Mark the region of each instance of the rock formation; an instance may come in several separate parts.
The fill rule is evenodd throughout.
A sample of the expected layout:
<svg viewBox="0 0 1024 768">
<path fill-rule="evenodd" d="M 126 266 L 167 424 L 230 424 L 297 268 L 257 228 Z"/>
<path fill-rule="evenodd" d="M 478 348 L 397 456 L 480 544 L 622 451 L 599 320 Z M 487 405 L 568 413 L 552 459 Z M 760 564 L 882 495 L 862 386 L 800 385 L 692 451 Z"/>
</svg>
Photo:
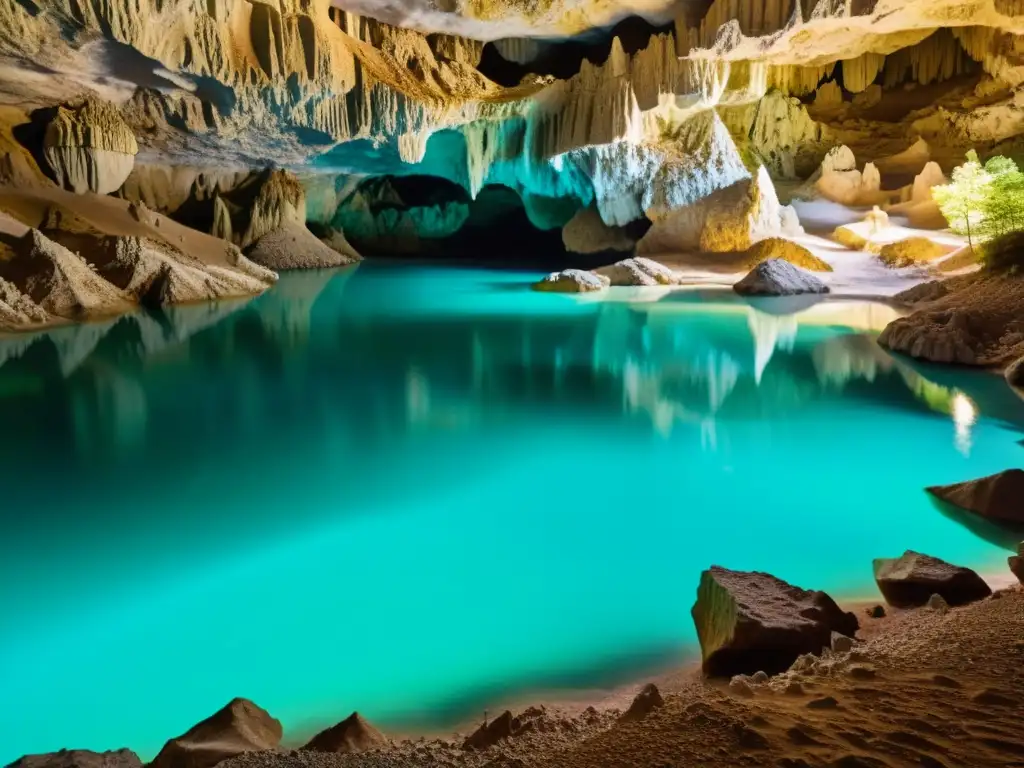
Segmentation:
<svg viewBox="0 0 1024 768">
<path fill-rule="evenodd" d="M 945 255 L 946 251 L 942 246 L 925 237 L 913 237 L 883 245 L 879 252 L 879 261 L 892 268 L 904 268 L 928 263 Z"/>
<path fill-rule="evenodd" d="M 10 764 L 7 768 L 142 768 L 142 763 L 138 755 L 126 748 L 114 751 L 100 752 L 94 752 L 86 750 L 62 750 L 54 753 L 31 755 L 24 756 Z"/>
<path fill-rule="evenodd" d="M 93 192 L 100 194 L 108 194 L 120 188 L 132 171 L 138 147 L 134 134 L 115 107 L 103 101 L 91 99 L 76 108 L 59 107 L 56 115 L 47 127 L 43 145 L 46 160 L 59 185 L 77 193 Z"/>
<path fill-rule="evenodd" d="M 600 277 L 591 272 L 577 269 L 568 269 L 560 272 L 552 273 L 533 285 L 534 290 L 545 292 L 572 293 L 584 293 L 604 290 L 610 283 L 609 279 Z"/>
<path fill-rule="evenodd" d="M 562 241 L 567 251 L 582 254 L 600 253 L 607 251 L 632 252 L 636 242 L 620 227 L 610 226 L 604 223 L 598 211 L 592 207 L 579 210 L 562 229 Z"/>
<path fill-rule="evenodd" d="M 951 485 L 928 487 L 927 491 L 937 498 L 997 523 L 1006 525 L 1024 527 L 1024 469 L 1011 469 L 990 476 Z"/>
<path fill-rule="evenodd" d="M 596 273 L 599 278 L 607 278 L 611 286 L 642 286 L 675 285 L 679 283 L 680 279 L 672 270 L 657 262 L 643 257 L 637 257 L 619 261 L 612 265 L 598 269 Z"/>
<path fill-rule="evenodd" d="M 652 683 L 647 683 L 637 695 L 625 713 L 622 715 L 621 720 L 626 721 L 642 719 L 654 710 L 664 706 L 664 700 L 656 685 Z"/>
<path fill-rule="evenodd" d="M 246 699 L 236 698 L 220 710 L 191 728 L 182 735 L 167 742 L 156 757 L 149 765 L 153 768 L 210 768 L 227 759 L 246 752 L 273 749 L 277 747 L 282 737 L 282 725 L 264 710 Z"/>
<path fill-rule="evenodd" d="M 950 606 L 958 606 L 984 598 L 991 594 L 991 590 L 975 572 L 969 569 L 953 565 L 939 559 L 907 550 L 900 558 L 881 558 L 874 561 L 875 580 L 887 603 L 893 606 L 905 608 L 925 605 L 932 595 L 940 595 Z"/>
<path fill-rule="evenodd" d="M 772 237 L 754 243 L 745 253 L 744 266 L 750 270 L 760 264 L 771 259 L 780 259 L 806 270 L 822 272 L 833 272 L 832 266 L 816 256 L 808 249 L 790 240 L 784 238 Z"/>
<path fill-rule="evenodd" d="M 714 565 L 702 575 L 692 613 L 701 647 L 705 674 L 713 676 L 729 676 L 763 671 L 772 674 L 786 670 L 801 654 L 816 653 L 831 646 L 832 631 L 851 636 L 858 630 L 858 622 L 854 614 L 843 612 L 825 592 L 803 590 L 765 573 L 732 571 Z"/>
<path fill-rule="evenodd" d="M 363 752 L 386 745 L 388 741 L 384 735 L 370 724 L 356 712 L 341 722 L 319 733 L 301 749 L 308 751 L 340 753 L 356 753 Z"/>
<path fill-rule="evenodd" d="M 1018 546 L 1016 555 L 1008 557 L 1008 564 L 1011 571 L 1016 577 L 1021 584 L 1024 584 L 1024 542 L 1021 542 Z"/>
<path fill-rule="evenodd" d="M 732 287 L 741 295 L 785 296 L 810 293 L 814 294 L 829 293 L 829 287 L 812 274 L 783 259 L 773 258 L 759 264 L 749 273 Z"/>
</svg>

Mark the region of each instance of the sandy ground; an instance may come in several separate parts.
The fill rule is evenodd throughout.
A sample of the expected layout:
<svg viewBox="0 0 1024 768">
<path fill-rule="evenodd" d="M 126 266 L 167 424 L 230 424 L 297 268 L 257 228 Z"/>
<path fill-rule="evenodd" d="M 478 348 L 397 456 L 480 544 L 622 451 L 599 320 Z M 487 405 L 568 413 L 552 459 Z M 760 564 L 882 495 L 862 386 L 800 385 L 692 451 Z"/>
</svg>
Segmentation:
<svg viewBox="0 0 1024 768">
<path fill-rule="evenodd" d="M 481 752 L 464 751 L 457 740 L 423 739 L 397 742 L 388 749 L 353 756 L 292 752 L 253 752 L 222 764 L 227 768 L 403 768 L 407 766 L 487 766 L 491 768 L 633 768 L 775 766 L 783 768 L 879 766 L 987 767 L 1024 765 L 1024 590 L 1014 585 L 977 604 L 943 612 L 926 609 L 892 612 L 884 619 L 868 619 L 863 604 L 856 608 L 863 622 L 859 640 L 851 653 L 826 653 L 813 664 L 740 689 L 724 681 L 704 682 L 693 665 L 656 678 L 666 703 L 637 722 L 618 719 L 640 685 L 624 688 L 581 712 L 582 702 L 560 702 L 547 706 L 542 733 L 531 732 Z"/>
</svg>

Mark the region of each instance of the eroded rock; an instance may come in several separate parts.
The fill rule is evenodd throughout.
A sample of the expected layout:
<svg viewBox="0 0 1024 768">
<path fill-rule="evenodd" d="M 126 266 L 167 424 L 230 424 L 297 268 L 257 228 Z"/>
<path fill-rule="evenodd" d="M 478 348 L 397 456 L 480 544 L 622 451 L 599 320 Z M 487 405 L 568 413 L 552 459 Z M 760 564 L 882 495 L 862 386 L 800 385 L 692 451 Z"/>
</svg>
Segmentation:
<svg viewBox="0 0 1024 768">
<path fill-rule="evenodd" d="M 610 251 L 631 252 L 636 242 L 622 228 L 605 224 L 597 210 L 592 207 L 579 210 L 562 229 L 562 240 L 566 250 L 573 253 L 588 254 Z"/>
<path fill-rule="evenodd" d="M 802 654 L 815 653 L 830 647 L 833 632 L 851 636 L 857 631 L 859 624 L 854 614 L 842 611 L 825 592 L 800 589 L 766 573 L 733 571 L 717 566 L 703 572 L 692 612 L 701 646 L 704 672 L 711 676 L 728 676 L 763 671 L 773 674 L 787 670 Z"/>
<path fill-rule="evenodd" d="M 365 720 L 357 711 L 348 718 L 316 735 L 301 749 L 307 751 L 355 754 L 386 746 L 389 742 L 384 735 Z"/>
<path fill-rule="evenodd" d="M 210 768 L 225 760 L 246 752 L 276 749 L 282 737 L 282 725 L 264 710 L 249 700 L 236 698 L 222 709 L 191 728 L 184 734 L 167 742 L 152 762 L 149 768 Z"/>
<path fill-rule="evenodd" d="M 141 768 L 142 763 L 138 755 L 126 748 L 114 751 L 96 752 L 85 750 L 61 750 L 57 752 L 24 756 L 10 764 L 7 768 Z"/>
<path fill-rule="evenodd" d="M 893 606 L 904 608 L 926 605 L 933 594 L 941 596 L 949 605 L 959 606 L 984 598 L 991 594 L 990 588 L 975 572 L 967 568 L 956 566 L 936 558 L 908 550 L 899 558 L 882 558 L 874 560 L 874 574 L 876 583 L 887 603 Z"/>
<path fill-rule="evenodd" d="M 44 139 L 44 155 L 58 183 L 66 189 L 79 193 L 91 192 L 108 195 L 120 188 L 132 171 L 139 147 L 131 129 L 114 106 L 98 99 L 89 99 L 76 108 L 60 107 L 47 128 Z"/>
<path fill-rule="evenodd" d="M 733 286 L 734 291 L 743 295 L 787 296 L 801 294 L 821 294 L 830 292 L 828 286 L 812 274 L 782 259 L 774 258 L 760 263 L 747 275 Z"/>
<path fill-rule="evenodd" d="M 675 285 L 679 283 L 680 279 L 677 274 L 667 267 L 653 260 L 641 256 L 620 261 L 612 265 L 595 270 L 599 278 L 607 278 L 612 286 L 642 286 Z"/>
<path fill-rule="evenodd" d="M 622 715 L 621 719 L 625 721 L 642 719 L 651 712 L 656 709 L 664 706 L 664 701 L 657 687 L 652 683 L 648 683 L 637 695 L 626 712 Z"/>
</svg>

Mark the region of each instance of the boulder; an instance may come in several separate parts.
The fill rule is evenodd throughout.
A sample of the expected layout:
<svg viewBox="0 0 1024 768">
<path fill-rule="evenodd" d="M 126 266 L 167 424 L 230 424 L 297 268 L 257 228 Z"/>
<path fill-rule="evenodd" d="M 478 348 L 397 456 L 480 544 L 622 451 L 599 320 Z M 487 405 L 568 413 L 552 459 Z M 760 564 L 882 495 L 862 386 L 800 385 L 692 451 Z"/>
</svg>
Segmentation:
<svg viewBox="0 0 1024 768">
<path fill-rule="evenodd" d="M 821 294 L 830 292 L 828 286 L 812 274 L 782 259 L 773 258 L 759 264 L 748 274 L 733 286 L 734 291 L 742 295 L 787 296 L 801 294 Z"/>
<path fill-rule="evenodd" d="M 85 750 L 61 750 L 57 752 L 24 756 L 10 764 L 7 768 L 141 768 L 142 763 L 138 755 L 127 749 L 121 749 L 116 751 L 96 752 Z"/>
<path fill-rule="evenodd" d="M 632 252 L 636 241 L 622 228 L 605 224 L 596 208 L 585 208 L 577 212 L 562 229 L 562 240 L 566 250 L 573 253 L 588 254 L 611 251 Z"/>
<path fill-rule="evenodd" d="M 560 272 L 553 272 L 532 286 L 534 290 L 545 292 L 578 293 L 591 292 L 604 290 L 609 284 L 608 278 L 598 276 L 592 272 L 576 269 L 568 269 Z"/>
<path fill-rule="evenodd" d="M 912 237 L 903 240 L 885 244 L 881 248 L 879 252 L 879 259 L 887 266 L 893 268 L 903 268 L 931 262 L 945 255 L 946 251 L 942 246 L 925 237 Z"/>
<path fill-rule="evenodd" d="M 783 238 L 771 237 L 753 244 L 745 253 L 744 267 L 751 270 L 759 264 L 771 259 L 781 259 L 801 268 L 813 271 L 833 272 L 831 265 L 816 256 L 808 249 L 790 240 Z"/>
<path fill-rule="evenodd" d="M 657 262 L 643 257 L 638 257 L 623 260 L 609 266 L 594 270 L 598 276 L 607 278 L 612 286 L 642 286 L 675 285 L 680 282 L 680 278 L 672 270 Z"/>
<path fill-rule="evenodd" d="M 637 694 L 627 711 L 622 715 L 621 720 L 625 721 L 642 719 L 653 710 L 664 706 L 664 701 L 658 689 L 653 683 L 649 683 Z"/>
<path fill-rule="evenodd" d="M 386 746 L 388 741 L 384 735 L 360 716 L 358 712 L 354 712 L 348 718 L 318 734 L 300 749 L 308 751 L 340 753 L 359 753 Z"/>
<path fill-rule="evenodd" d="M 43 144 L 43 154 L 59 185 L 76 193 L 92 192 L 103 195 L 109 194 L 119 189 L 131 173 L 138 150 L 138 145 L 131 129 L 113 105 L 97 99 L 91 99 L 74 108 L 59 107 L 56 115 L 46 128 Z"/>
<path fill-rule="evenodd" d="M 928 493 L 959 508 L 967 510 L 996 523 L 1012 526 L 1024 526 L 1024 469 L 1011 469 L 978 479 L 942 486 L 933 486 L 926 489 Z"/>
<path fill-rule="evenodd" d="M 701 647 L 705 674 L 712 676 L 729 676 L 764 671 L 772 675 L 787 670 L 801 654 L 816 653 L 831 646 L 833 632 L 853 636 L 860 626 L 854 614 L 842 611 L 825 592 L 800 589 L 766 573 L 733 571 L 717 566 L 703 572 L 692 613 Z"/>
<path fill-rule="evenodd" d="M 886 602 L 895 607 L 913 607 L 926 605 L 933 594 L 939 595 L 951 606 L 963 605 L 986 597 L 991 594 L 990 588 L 975 572 L 967 568 L 953 565 L 936 558 L 908 550 L 899 558 L 882 558 L 874 560 L 874 574 L 875 580 Z"/>
<path fill-rule="evenodd" d="M 1016 577 L 1021 584 L 1024 584 L 1024 541 L 1018 545 L 1017 554 L 1008 558 L 1008 564 L 1011 571 Z"/>
<path fill-rule="evenodd" d="M 148 768 L 210 768 L 225 760 L 246 752 L 276 749 L 282 737 L 282 725 L 264 710 L 249 700 L 236 698 L 219 711 L 191 728 L 184 734 L 167 742 Z"/>
</svg>

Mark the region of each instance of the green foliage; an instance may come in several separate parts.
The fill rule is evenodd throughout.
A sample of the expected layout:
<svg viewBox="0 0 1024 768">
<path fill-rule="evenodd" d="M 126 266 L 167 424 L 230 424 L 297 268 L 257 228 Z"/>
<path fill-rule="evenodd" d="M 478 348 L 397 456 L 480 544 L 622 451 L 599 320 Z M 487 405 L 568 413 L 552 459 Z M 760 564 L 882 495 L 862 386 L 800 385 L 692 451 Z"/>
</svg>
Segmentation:
<svg viewBox="0 0 1024 768">
<path fill-rule="evenodd" d="M 932 194 L 942 213 L 955 232 L 966 235 L 973 247 L 975 237 L 992 238 L 1024 230 L 1024 175 L 1012 159 L 995 155 L 983 165 L 973 150 L 968 152 L 966 162 L 954 169 L 950 184 L 933 188 Z"/>
<path fill-rule="evenodd" d="M 986 242 L 982 247 L 982 259 L 986 269 L 1001 272 L 1008 271 L 1018 273 L 1024 270 L 1024 231 L 1010 231 Z"/>
</svg>

